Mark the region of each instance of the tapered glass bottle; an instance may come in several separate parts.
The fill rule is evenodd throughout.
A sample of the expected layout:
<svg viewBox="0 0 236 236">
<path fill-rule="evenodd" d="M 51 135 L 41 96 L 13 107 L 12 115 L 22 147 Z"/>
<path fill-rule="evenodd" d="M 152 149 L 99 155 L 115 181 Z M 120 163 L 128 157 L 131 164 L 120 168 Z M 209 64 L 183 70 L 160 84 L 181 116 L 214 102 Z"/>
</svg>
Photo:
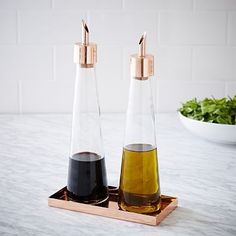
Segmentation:
<svg viewBox="0 0 236 236">
<path fill-rule="evenodd" d="M 98 99 L 97 87 L 95 73 L 96 56 L 97 48 L 95 44 L 89 42 L 89 31 L 87 26 L 82 20 L 82 43 L 76 43 L 74 49 L 74 62 L 76 63 L 77 69 L 75 87 L 72 126 L 72 130 L 71 147 L 69 160 L 68 181 L 67 188 L 70 199 L 79 202 L 100 205 L 106 204 L 108 197 L 107 180 L 101 130 L 100 121 L 100 111 Z"/>
<path fill-rule="evenodd" d="M 127 112 L 126 122 L 125 137 L 123 151 L 121 170 L 119 192 L 119 198 L 118 205 L 122 210 L 140 213 L 150 213 L 159 211 L 160 207 L 160 190 L 158 166 L 155 127 L 155 120 L 151 82 L 151 77 L 153 74 L 153 65 L 154 59 L 152 55 L 146 55 L 145 49 L 146 37 L 145 33 L 141 38 L 139 44 L 139 53 L 131 56 L 130 62 L 131 64 L 131 79 Z"/>
</svg>

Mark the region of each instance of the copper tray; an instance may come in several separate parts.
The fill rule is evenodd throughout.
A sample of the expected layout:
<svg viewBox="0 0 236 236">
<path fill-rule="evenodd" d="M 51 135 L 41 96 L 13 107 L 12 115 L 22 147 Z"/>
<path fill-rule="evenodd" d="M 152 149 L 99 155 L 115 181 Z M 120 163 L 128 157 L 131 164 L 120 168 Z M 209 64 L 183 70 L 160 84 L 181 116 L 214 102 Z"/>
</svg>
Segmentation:
<svg viewBox="0 0 236 236">
<path fill-rule="evenodd" d="M 112 218 L 139 223 L 151 225 L 158 225 L 162 221 L 177 207 L 178 203 L 178 198 L 164 195 L 161 195 L 161 211 L 158 213 L 146 214 L 142 214 L 124 211 L 120 210 L 117 203 L 118 191 L 117 187 L 109 186 L 109 203 L 108 207 L 103 207 L 80 203 L 68 200 L 67 195 L 67 188 L 65 187 L 55 193 L 48 198 L 48 205 L 52 207 L 61 208 L 69 210 L 92 214 Z"/>
</svg>

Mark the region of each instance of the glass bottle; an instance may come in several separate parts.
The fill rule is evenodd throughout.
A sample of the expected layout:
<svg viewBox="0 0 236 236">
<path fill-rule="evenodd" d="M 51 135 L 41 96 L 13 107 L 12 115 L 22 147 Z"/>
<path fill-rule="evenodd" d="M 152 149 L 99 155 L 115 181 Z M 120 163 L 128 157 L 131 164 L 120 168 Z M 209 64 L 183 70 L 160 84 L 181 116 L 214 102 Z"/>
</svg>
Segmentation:
<svg viewBox="0 0 236 236">
<path fill-rule="evenodd" d="M 72 129 L 71 147 L 69 160 L 68 181 L 67 187 L 69 199 L 80 202 L 98 205 L 102 205 L 106 204 L 108 197 L 107 179 L 104 154 L 102 141 L 102 137 L 100 123 L 100 110 L 98 100 L 98 96 L 95 72 L 95 66 L 97 58 L 97 45 L 89 42 L 89 31 L 86 23 L 82 20 L 82 43 L 76 43 L 74 47 L 74 61 L 77 67 L 75 86 L 74 101 L 73 110 Z"/>
<path fill-rule="evenodd" d="M 126 118 L 126 126 L 121 169 L 118 206 L 123 210 L 139 213 L 150 213 L 160 211 L 160 190 L 158 165 L 155 130 L 155 118 L 150 75 L 151 77 L 154 73 L 154 57 L 151 55 L 146 55 L 145 49 L 146 35 L 144 32 L 139 42 L 139 53 L 131 56 L 130 62 L 131 66 L 131 81 L 129 95 L 129 99 Z"/>
</svg>

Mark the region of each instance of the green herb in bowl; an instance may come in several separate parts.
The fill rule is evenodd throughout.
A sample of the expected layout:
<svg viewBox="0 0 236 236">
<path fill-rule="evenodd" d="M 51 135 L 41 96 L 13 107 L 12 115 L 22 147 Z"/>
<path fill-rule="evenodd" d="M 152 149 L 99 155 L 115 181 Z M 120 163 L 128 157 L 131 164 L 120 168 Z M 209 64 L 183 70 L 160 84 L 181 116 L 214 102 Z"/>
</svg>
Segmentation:
<svg viewBox="0 0 236 236">
<path fill-rule="evenodd" d="M 236 125 L 236 94 L 235 96 L 231 98 L 232 97 L 218 99 L 212 98 L 206 98 L 202 100 L 198 100 L 195 98 L 184 103 L 182 103 L 182 108 L 181 106 L 178 110 L 179 112 L 186 117 L 197 120 L 206 122 L 222 124 Z"/>
</svg>

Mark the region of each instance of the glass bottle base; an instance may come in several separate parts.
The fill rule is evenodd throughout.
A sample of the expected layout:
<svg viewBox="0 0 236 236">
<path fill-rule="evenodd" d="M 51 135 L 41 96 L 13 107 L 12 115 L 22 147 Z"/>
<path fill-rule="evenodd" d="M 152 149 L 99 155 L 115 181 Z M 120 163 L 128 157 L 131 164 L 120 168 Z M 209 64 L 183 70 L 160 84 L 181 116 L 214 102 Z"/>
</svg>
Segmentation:
<svg viewBox="0 0 236 236">
<path fill-rule="evenodd" d="M 83 153 L 78 153 L 69 158 L 68 184 L 67 185 L 68 195 L 69 199 L 78 202 L 87 204 L 98 205 L 106 205 L 106 202 L 108 202 L 108 193 L 106 173 L 105 164 L 105 160 L 98 155 L 94 153 L 88 152 L 81 152 Z"/>
<path fill-rule="evenodd" d="M 107 196 L 107 197 L 103 199 L 91 200 L 84 200 L 83 198 L 83 200 L 79 197 L 78 197 L 72 193 L 67 190 L 68 192 L 68 199 L 71 201 L 79 202 L 80 203 L 93 205 L 97 206 L 108 207 L 109 201 L 109 196 Z"/>
<path fill-rule="evenodd" d="M 144 194 L 135 194 L 124 192 L 121 190 L 119 190 L 119 199 L 118 204 L 120 208 L 121 209 L 125 211 L 133 212 L 137 213 L 141 213 L 145 214 L 150 213 L 159 212 L 161 206 L 160 197 L 157 196 L 157 194 L 148 194 L 150 195 Z"/>
<path fill-rule="evenodd" d="M 120 182 L 119 195 L 119 207 L 123 210 L 139 213 L 149 213 L 158 212 L 160 208 L 160 193 L 159 174 L 158 170 L 157 149 L 153 146 L 149 144 L 130 144 L 125 146 L 123 151 Z"/>
</svg>

